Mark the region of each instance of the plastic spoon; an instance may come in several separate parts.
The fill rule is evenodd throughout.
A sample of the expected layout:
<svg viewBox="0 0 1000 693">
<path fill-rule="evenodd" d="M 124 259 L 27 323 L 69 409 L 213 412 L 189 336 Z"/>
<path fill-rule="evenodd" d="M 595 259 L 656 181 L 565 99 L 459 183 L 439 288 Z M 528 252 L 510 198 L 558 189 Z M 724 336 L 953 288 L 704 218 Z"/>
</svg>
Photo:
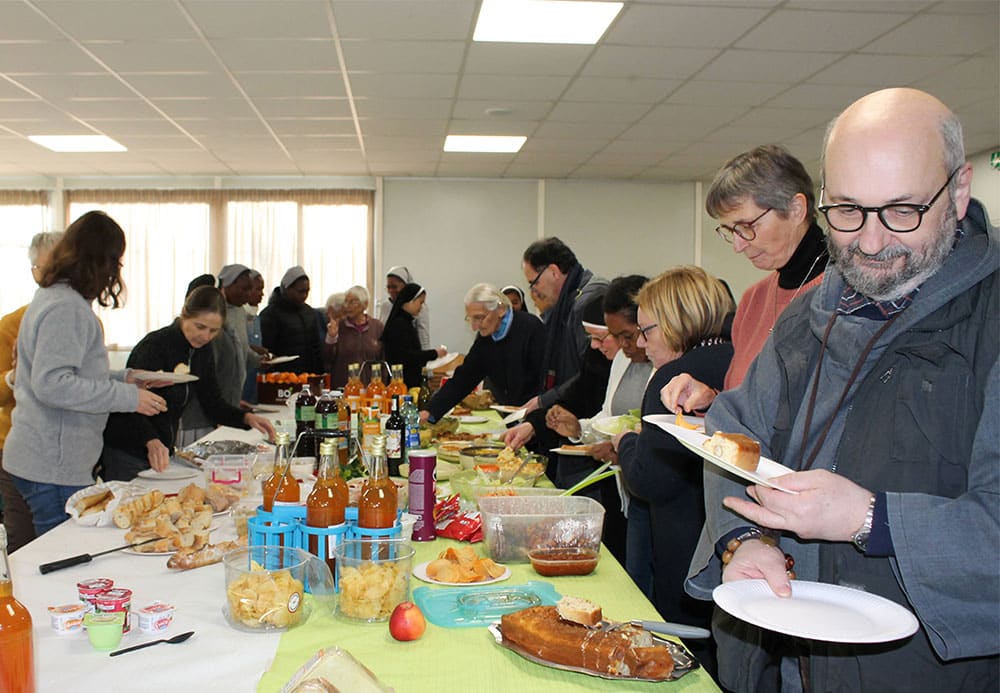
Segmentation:
<svg viewBox="0 0 1000 693">
<path fill-rule="evenodd" d="M 190 631 L 165 639 L 161 639 L 148 642 L 127 648 L 111 652 L 109 656 L 116 656 L 155 645 L 162 643 L 175 644 L 181 643 L 187 640 L 194 635 L 194 631 Z"/>
</svg>

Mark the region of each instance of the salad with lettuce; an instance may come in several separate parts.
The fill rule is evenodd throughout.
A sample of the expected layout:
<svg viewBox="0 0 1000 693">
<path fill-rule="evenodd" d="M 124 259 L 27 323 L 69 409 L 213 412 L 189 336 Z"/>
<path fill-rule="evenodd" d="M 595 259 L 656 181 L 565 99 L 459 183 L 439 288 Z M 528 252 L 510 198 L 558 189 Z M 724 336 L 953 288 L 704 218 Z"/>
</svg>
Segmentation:
<svg viewBox="0 0 1000 693">
<path fill-rule="evenodd" d="M 627 414 L 613 417 L 607 417 L 596 419 L 592 422 L 592 428 L 596 431 L 609 437 L 613 437 L 623 432 L 638 430 L 641 423 L 641 409 L 631 409 Z"/>
</svg>

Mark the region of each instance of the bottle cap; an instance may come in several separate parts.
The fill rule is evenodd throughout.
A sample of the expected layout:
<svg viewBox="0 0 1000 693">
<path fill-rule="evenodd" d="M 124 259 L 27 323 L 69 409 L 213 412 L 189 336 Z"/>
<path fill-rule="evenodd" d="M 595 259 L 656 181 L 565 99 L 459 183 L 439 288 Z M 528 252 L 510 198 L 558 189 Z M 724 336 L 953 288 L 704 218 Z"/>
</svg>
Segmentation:
<svg viewBox="0 0 1000 693">
<path fill-rule="evenodd" d="M 290 434 L 285 431 L 280 431 L 275 433 L 275 441 L 276 445 L 288 445 L 290 442 Z"/>
<path fill-rule="evenodd" d="M 370 447 L 370 453 L 373 455 L 385 455 L 385 448 L 386 436 L 381 434 L 371 436 L 369 445 Z"/>
<path fill-rule="evenodd" d="M 319 450 L 319 454 L 322 456 L 331 456 L 335 454 L 337 449 L 337 445 L 334 441 L 330 440 L 325 440 L 320 443 Z"/>
</svg>

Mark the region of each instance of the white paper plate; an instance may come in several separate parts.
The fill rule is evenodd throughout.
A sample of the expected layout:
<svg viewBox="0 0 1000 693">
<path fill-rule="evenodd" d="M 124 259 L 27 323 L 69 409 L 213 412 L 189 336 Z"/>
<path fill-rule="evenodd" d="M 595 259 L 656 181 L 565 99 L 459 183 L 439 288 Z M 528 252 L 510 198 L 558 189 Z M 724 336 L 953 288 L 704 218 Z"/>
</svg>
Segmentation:
<svg viewBox="0 0 1000 693">
<path fill-rule="evenodd" d="M 673 423 L 674 415 L 651 415 L 644 418 L 645 421 L 661 428 L 672 435 L 687 448 L 704 459 L 728 472 L 754 483 L 796 495 L 797 491 L 787 489 L 769 480 L 795 471 L 787 467 L 765 457 L 761 455 L 757 471 L 748 471 L 731 464 L 723 459 L 714 455 L 702 446 L 708 438 L 704 433 L 679 427 Z"/>
<path fill-rule="evenodd" d="M 562 455 L 578 457 L 591 457 L 592 446 L 580 446 L 568 446 L 558 447 L 550 449 L 550 452 L 557 453 Z"/>
<path fill-rule="evenodd" d="M 454 416 L 458 421 L 463 424 L 480 424 L 488 422 L 488 417 L 477 415 L 462 415 L 460 416 Z"/>
<path fill-rule="evenodd" d="M 136 549 L 124 549 L 120 552 L 123 553 L 132 555 L 156 557 L 169 556 L 175 554 L 177 549 L 165 552 L 143 552 Z"/>
<path fill-rule="evenodd" d="M 521 407 L 514 405 L 505 405 L 495 404 L 490 406 L 490 408 L 500 413 L 505 414 L 511 414 L 518 411 Z"/>
<path fill-rule="evenodd" d="M 453 583 L 440 581 L 429 577 L 426 572 L 429 561 L 420 564 L 414 567 L 412 572 L 413 576 L 424 582 L 439 585 L 455 587 L 473 587 L 492 584 L 506 580 L 511 577 L 511 571 L 509 567 L 505 567 L 504 573 L 499 577 L 471 583 Z"/>
<path fill-rule="evenodd" d="M 145 479 L 166 481 L 169 480 L 179 480 L 197 477 L 200 472 L 194 469 L 185 469 L 177 467 L 169 467 L 162 472 L 157 472 L 151 469 L 145 469 L 139 472 L 137 476 Z"/>
<path fill-rule="evenodd" d="M 847 643 L 871 643 L 888 642 L 908 637 L 917 631 L 919 624 L 915 616 L 905 608 L 885 598 L 859 590 L 837 585 L 797 580 L 792 581 L 792 597 L 778 598 L 763 579 L 752 579 L 726 583 L 714 588 L 713 598 L 718 606 L 732 615 L 753 625 L 784 634 L 823 641 Z"/>
<path fill-rule="evenodd" d="M 423 368 L 435 370 L 453 361 L 460 355 L 456 353 L 446 353 L 445 355 L 436 359 L 427 362 Z"/>
<path fill-rule="evenodd" d="M 134 380 L 140 382 L 165 381 L 174 384 L 198 381 L 198 377 L 188 373 L 179 373 L 155 371 L 134 370 L 132 373 Z"/>
<path fill-rule="evenodd" d="M 268 360 L 260 362 L 264 365 L 268 366 L 291 362 L 301 357 L 298 355 L 284 355 L 282 356 L 276 356 Z"/>
</svg>

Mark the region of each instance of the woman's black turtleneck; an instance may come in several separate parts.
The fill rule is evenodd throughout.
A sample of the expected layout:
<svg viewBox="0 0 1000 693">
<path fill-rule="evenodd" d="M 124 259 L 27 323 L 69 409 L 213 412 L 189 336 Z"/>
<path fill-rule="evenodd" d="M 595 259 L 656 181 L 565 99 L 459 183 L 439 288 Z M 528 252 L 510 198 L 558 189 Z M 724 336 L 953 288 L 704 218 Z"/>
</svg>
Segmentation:
<svg viewBox="0 0 1000 693">
<path fill-rule="evenodd" d="M 825 236 L 821 228 L 814 221 L 809 227 L 787 264 L 778 270 L 778 286 L 783 289 L 797 289 L 823 273 L 828 262 Z"/>
</svg>

